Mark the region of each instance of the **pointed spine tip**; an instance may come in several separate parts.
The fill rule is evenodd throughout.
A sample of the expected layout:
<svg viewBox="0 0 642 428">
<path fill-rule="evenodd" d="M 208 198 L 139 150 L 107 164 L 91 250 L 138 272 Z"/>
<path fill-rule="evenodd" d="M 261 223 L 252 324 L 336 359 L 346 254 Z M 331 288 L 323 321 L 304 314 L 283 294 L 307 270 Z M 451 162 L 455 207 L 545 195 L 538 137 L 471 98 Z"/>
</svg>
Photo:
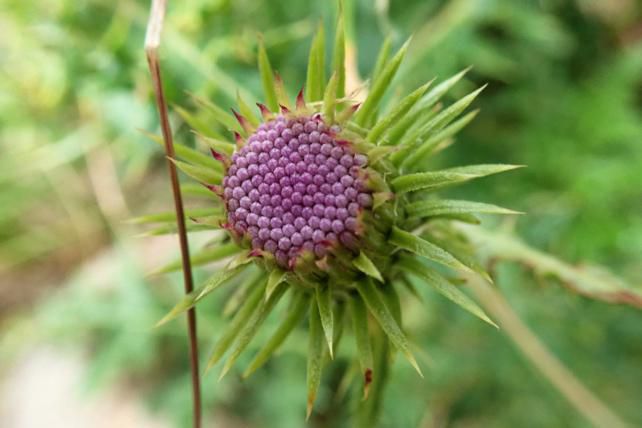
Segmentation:
<svg viewBox="0 0 642 428">
<path fill-rule="evenodd" d="M 306 103 L 304 97 L 304 87 L 302 87 L 298 94 L 296 98 L 296 105 L 297 109 L 302 109 L 306 107 Z"/>
<path fill-rule="evenodd" d="M 241 134 L 235 131 L 234 132 L 234 136 L 236 144 L 238 149 L 242 148 L 245 142 L 244 138 L 241 135 Z"/>
<path fill-rule="evenodd" d="M 248 121 L 244 116 L 239 113 L 234 109 L 231 109 L 235 117 L 245 132 L 249 132 L 251 129 L 251 127 Z"/>
<path fill-rule="evenodd" d="M 271 113 L 269 109 L 265 104 L 259 103 L 257 102 L 256 104 L 260 110 L 262 116 L 264 120 L 269 120 L 271 117 Z"/>
<path fill-rule="evenodd" d="M 286 114 L 290 112 L 290 110 L 285 106 L 281 104 L 279 104 L 280 110 L 282 114 Z"/>
</svg>

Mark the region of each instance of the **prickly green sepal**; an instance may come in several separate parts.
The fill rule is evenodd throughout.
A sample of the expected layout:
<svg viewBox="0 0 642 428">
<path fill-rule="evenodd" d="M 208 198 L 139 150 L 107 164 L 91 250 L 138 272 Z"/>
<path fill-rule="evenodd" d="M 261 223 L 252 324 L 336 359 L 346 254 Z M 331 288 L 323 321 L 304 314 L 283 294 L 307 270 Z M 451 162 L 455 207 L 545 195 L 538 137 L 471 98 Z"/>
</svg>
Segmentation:
<svg viewBox="0 0 642 428">
<path fill-rule="evenodd" d="M 221 244 L 205 248 L 191 255 L 190 259 L 192 266 L 198 266 L 213 262 L 218 261 L 238 253 L 242 250 L 235 243 L 231 243 Z M 154 272 L 155 274 L 166 273 L 177 271 L 182 268 L 182 264 L 181 260 L 176 260 L 160 268 Z"/>
<path fill-rule="evenodd" d="M 312 42 L 309 54 L 306 87 L 306 99 L 311 102 L 322 100 L 324 90 L 325 60 L 324 35 L 323 26 L 320 24 L 317 32 Z"/>
<path fill-rule="evenodd" d="M 445 250 L 432 243 L 413 234 L 393 226 L 389 240 L 391 244 L 432 261 L 454 269 L 471 270 Z"/>
<path fill-rule="evenodd" d="M 408 39 L 397 53 L 383 69 L 380 75 L 376 77 L 371 90 L 363 104 L 357 112 L 354 119 L 357 125 L 363 125 L 369 120 L 379 104 L 385 92 L 390 85 L 402 61 L 407 49 L 410 39 Z"/>
<path fill-rule="evenodd" d="M 329 350 L 330 358 L 333 358 L 333 341 L 334 321 L 332 307 L 332 291 L 330 286 L 326 284 L 326 285 L 320 287 L 316 287 L 315 292 L 315 297 L 317 304 L 321 323 Z"/>
<path fill-rule="evenodd" d="M 514 215 L 523 213 L 494 205 L 485 203 L 462 200 L 432 199 L 434 200 L 421 200 L 410 203 L 405 206 L 406 213 L 410 217 L 417 217 L 421 218 L 446 215 L 479 213 L 486 214 L 495 214 Z"/>
<path fill-rule="evenodd" d="M 258 67 L 265 97 L 265 101 L 269 109 L 273 112 L 278 112 L 279 108 L 274 80 L 274 74 L 263 42 L 260 38 L 259 42 L 258 61 Z"/>
<path fill-rule="evenodd" d="M 312 300 L 309 310 L 308 352 L 307 357 L 307 394 L 306 421 L 310 417 L 316 397 L 318 389 L 320 384 L 323 365 L 324 345 L 324 334 L 316 301 Z"/>
<path fill-rule="evenodd" d="M 398 263 L 405 270 L 424 279 L 428 285 L 432 287 L 441 294 L 456 304 L 477 317 L 495 327 L 498 328 L 497 324 L 495 324 L 475 302 L 458 288 L 447 280 L 437 272 L 425 266 L 416 260 L 409 258 L 405 258 Z"/>
<path fill-rule="evenodd" d="M 420 190 L 434 190 L 448 186 L 465 182 L 473 179 L 512 170 L 523 166 L 519 165 L 490 164 L 484 164 L 480 165 L 473 165 L 462 167 L 451 168 L 443 170 L 403 175 L 396 178 L 391 181 L 391 186 L 396 193 L 405 193 Z"/>
<path fill-rule="evenodd" d="M 356 283 L 357 290 L 365 302 L 369 311 L 377 321 L 389 339 L 404 355 L 419 375 L 424 377 L 410 349 L 410 344 L 391 313 L 389 308 L 385 304 L 381 298 L 375 286 L 369 278 Z"/>
<path fill-rule="evenodd" d="M 174 159 L 170 159 L 171 162 L 175 164 L 177 168 L 189 176 L 203 183 L 208 184 L 219 184 L 222 179 L 222 174 L 212 169 L 207 168 L 199 165 L 194 165 Z"/>
<path fill-rule="evenodd" d="M 285 281 L 287 272 L 279 268 L 275 268 L 269 275 L 268 278 L 265 295 L 265 300 L 268 300 L 278 285 Z"/>
<path fill-rule="evenodd" d="M 253 314 L 261 301 L 264 294 L 265 285 L 265 281 L 259 281 L 260 274 L 249 280 L 248 282 L 252 289 L 251 293 L 247 296 L 243 304 L 226 327 L 226 329 L 215 344 L 207 363 L 205 371 L 207 372 L 222 358 L 229 348 L 234 342 Z"/>
<path fill-rule="evenodd" d="M 374 278 L 381 282 L 385 281 L 384 280 L 381 274 L 373 262 L 368 258 L 364 251 L 360 252 L 358 257 L 353 260 L 353 265 L 362 272 L 369 276 Z"/>
<path fill-rule="evenodd" d="M 244 379 L 248 377 L 265 363 L 286 339 L 294 328 L 300 323 L 310 305 L 309 303 L 310 299 L 308 294 L 299 290 L 294 297 L 286 316 L 278 328 L 250 363 L 243 374 Z"/>
<path fill-rule="evenodd" d="M 233 349 L 227 359 L 219 377 L 219 380 L 223 378 L 232 367 L 240 355 L 245 349 L 257 332 L 263 323 L 266 317 L 270 314 L 274 307 L 285 293 L 288 288 L 287 283 L 280 283 L 267 301 L 261 299 L 258 306 L 239 334 Z"/>
<path fill-rule="evenodd" d="M 367 399 L 370 386 L 372 381 L 374 364 L 368 325 L 368 314 L 364 302 L 358 294 L 351 297 L 349 301 L 353 332 L 355 339 L 357 350 L 357 354 L 362 374 L 364 379 L 363 398 Z"/>
</svg>

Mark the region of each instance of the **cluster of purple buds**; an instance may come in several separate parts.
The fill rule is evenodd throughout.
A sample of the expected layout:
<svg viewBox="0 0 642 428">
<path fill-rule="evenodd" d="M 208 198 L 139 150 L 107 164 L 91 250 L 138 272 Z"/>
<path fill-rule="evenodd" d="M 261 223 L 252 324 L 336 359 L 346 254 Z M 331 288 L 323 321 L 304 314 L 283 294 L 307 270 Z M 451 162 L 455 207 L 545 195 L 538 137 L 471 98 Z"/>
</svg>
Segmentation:
<svg viewBox="0 0 642 428">
<path fill-rule="evenodd" d="M 223 193 L 228 215 L 228 227 L 240 236 L 248 238 L 253 249 L 259 249 L 273 254 L 278 264 L 285 268 L 293 268 L 297 257 L 305 251 L 310 251 L 318 259 L 324 257 L 331 246 L 339 244 L 354 249 L 359 231 L 359 213 L 373 204 L 371 193 L 365 186 L 363 169 L 368 161 L 366 155 L 355 153 L 348 143 L 337 139 L 340 129 L 338 125 L 328 126 L 319 113 L 312 116 L 288 117 L 281 115 L 259 126 L 256 132 L 249 137 L 245 146 L 233 155 L 223 183 Z"/>
</svg>

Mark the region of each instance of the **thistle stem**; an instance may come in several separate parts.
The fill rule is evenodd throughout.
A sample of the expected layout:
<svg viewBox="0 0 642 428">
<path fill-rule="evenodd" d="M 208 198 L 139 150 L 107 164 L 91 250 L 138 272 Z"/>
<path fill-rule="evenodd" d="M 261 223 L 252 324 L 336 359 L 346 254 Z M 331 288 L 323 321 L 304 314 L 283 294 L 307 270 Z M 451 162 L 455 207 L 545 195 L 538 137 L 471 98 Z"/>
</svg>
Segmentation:
<svg viewBox="0 0 642 428">
<path fill-rule="evenodd" d="M 630 426 L 622 420 L 581 382 L 557 357 L 553 355 L 512 309 L 503 296 L 494 288 L 489 285 L 483 278 L 470 274 L 466 278 L 471 290 L 490 315 L 496 319 L 501 328 L 533 366 L 537 368 L 585 419 L 596 427 L 610 427 L 624 428 Z"/>
<path fill-rule="evenodd" d="M 183 203 L 176 167 L 171 160 L 175 158 L 175 153 L 172 134 L 168 116 L 167 104 L 163 90 L 158 52 L 160 38 L 166 7 L 166 0 L 153 0 L 147 30 L 145 42 L 145 51 L 152 80 L 164 143 L 167 160 L 167 165 L 170 178 L 176 216 L 184 282 L 185 293 L 188 294 L 193 291 L 193 283 Z M 201 392 L 199 374 L 197 331 L 195 308 L 191 308 L 187 313 L 189 349 L 193 403 L 193 427 L 201 428 Z"/>
</svg>

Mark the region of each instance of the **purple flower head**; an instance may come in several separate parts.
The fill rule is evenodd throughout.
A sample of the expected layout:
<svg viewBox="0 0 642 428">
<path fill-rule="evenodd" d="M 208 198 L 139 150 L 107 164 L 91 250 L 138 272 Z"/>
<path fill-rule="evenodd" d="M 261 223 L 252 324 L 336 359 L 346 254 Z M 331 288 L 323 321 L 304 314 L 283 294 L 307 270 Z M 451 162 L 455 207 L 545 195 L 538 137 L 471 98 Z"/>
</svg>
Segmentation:
<svg viewBox="0 0 642 428">
<path fill-rule="evenodd" d="M 360 170 L 366 166 L 367 158 L 362 154 L 354 153 L 349 145 L 339 143 L 336 138 L 340 129 L 336 126 L 330 127 L 326 125 L 320 115 L 295 117 L 279 116 L 259 126 L 255 133 L 248 138 L 248 143 L 233 156 L 224 181 L 223 193 L 231 229 L 248 239 L 254 249 L 259 249 L 272 253 L 281 267 L 291 267 L 299 254 L 305 250 L 312 250 L 316 258 L 322 258 L 327 252 L 329 246 L 355 241 L 360 209 L 369 208 L 372 204 L 372 197 L 361 178 Z"/>
</svg>

